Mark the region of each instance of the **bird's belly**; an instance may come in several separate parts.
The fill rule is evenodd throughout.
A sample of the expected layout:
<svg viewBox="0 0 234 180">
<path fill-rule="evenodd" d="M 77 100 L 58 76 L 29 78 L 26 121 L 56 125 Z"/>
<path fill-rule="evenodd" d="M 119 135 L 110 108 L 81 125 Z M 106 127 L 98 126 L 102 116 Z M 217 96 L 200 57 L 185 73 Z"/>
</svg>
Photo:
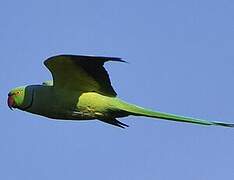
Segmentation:
<svg viewBox="0 0 234 180">
<path fill-rule="evenodd" d="M 103 119 L 103 117 L 107 117 L 109 113 L 109 109 L 110 103 L 112 99 L 109 97 L 104 96 L 93 92 L 87 92 L 89 93 L 84 93 L 77 95 L 75 94 L 69 98 L 63 97 L 65 98 L 60 98 L 62 97 L 62 93 L 57 96 L 59 97 L 53 97 L 58 101 L 53 101 L 53 103 L 49 104 L 50 105 L 42 103 L 39 107 L 35 108 L 37 110 L 32 109 L 32 113 L 38 114 L 44 116 L 54 119 L 73 120 L 84 120 L 99 119 Z"/>
<path fill-rule="evenodd" d="M 61 110 L 60 113 L 57 113 L 56 117 L 52 117 L 58 119 L 83 120 L 89 120 L 102 118 L 106 114 L 100 110 L 96 105 L 91 102 L 93 101 L 89 101 L 89 103 L 85 102 L 79 101 L 76 107 L 69 110 L 67 109 Z M 52 114 L 55 115 L 55 113 Z"/>
<path fill-rule="evenodd" d="M 66 120 L 64 119 L 71 120 L 90 120 L 97 119 L 103 117 L 103 114 L 100 112 L 96 112 L 89 110 L 91 109 L 79 110 L 77 109 L 73 111 L 68 111 L 65 113 L 55 115 L 57 116 L 50 117 L 56 119 L 61 119 Z"/>
<path fill-rule="evenodd" d="M 95 117 L 96 113 L 90 113 L 86 111 L 85 112 L 83 111 L 73 110 L 75 111 L 64 111 L 60 113 L 57 112 L 57 113 L 50 114 L 46 113 L 48 114 L 38 113 L 34 113 L 36 114 L 48 117 L 49 118 L 55 119 L 70 120 L 90 120 L 98 118 L 96 116 Z"/>
<path fill-rule="evenodd" d="M 85 101 L 85 102 L 81 100 L 77 105 L 76 109 L 70 113 L 73 118 L 80 119 L 95 119 L 104 118 L 102 117 L 106 116 L 106 111 L 103 111 L 103 109 L 92 101 Z"/>
</svg>

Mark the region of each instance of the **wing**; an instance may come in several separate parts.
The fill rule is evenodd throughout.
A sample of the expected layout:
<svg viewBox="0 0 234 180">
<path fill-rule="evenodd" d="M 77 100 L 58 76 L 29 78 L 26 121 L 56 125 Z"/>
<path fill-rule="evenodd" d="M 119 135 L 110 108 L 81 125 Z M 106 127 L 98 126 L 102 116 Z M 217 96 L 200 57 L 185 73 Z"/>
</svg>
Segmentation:
<svg viewBox="0 0 234 180">
<path fill-rule="evenodd" d="M 41 84 L 44 86 L 53 86 L 53 81 L 49 80 L 47 81 L 45 81 Z"/>
<path fill-rule="evenodd" d="M 54 86 L 60 88 L 66 88 L 74 90 L 77 90 L 85 92 L 96 92 L 104 95 L 113 96 L 117 95 L 112 86 L 107 72 L 103 66 L 106 61 L 111 61 L 126 62 L 119 58 L 113 57 L 86 56 L 76 55 L 59 55 L 51 57 L 44 61 L 45 66 L 49 69 L 52 74 Z"/>
</svg>

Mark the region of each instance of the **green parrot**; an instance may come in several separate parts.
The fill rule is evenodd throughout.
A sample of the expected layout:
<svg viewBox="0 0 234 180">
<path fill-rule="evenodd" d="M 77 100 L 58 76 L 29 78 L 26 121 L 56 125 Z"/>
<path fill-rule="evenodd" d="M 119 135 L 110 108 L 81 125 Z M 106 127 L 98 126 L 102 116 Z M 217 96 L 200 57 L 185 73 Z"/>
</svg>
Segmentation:
<svg viewBox="0 0 234 180">
<path fill-rule="evenodd" d="M 116 93 L 112 86 L 107 72 L 103 66 L 106 61 L 126 62 L 120 58 L 112 57 L 89 56 L 77 55 L 58 55 L 49 58 L 43 62 L 52 74 L 53 81 L 47 81 L 42 83 L 42 85 L 31 85 L 14 88 L 8 93 L 8 105 L 10 109 L 17 108 L 21 110 L 54 119 L 71 120 L 92 120 L 96 119 L 122 128 L 128 127 L 129 126 L 117 120 L 117 118 L 125 117 L 130 115 L 151 117 L 152 118 L 161 119 L 205 125 L 212 125 L 230 127 L 234 127 L 234 124 L 230 124 L 221 122 L 211 121 L 181 116 L 155 111 L 137 106 L 126 102 L 118 98 Z"/>
</svg>

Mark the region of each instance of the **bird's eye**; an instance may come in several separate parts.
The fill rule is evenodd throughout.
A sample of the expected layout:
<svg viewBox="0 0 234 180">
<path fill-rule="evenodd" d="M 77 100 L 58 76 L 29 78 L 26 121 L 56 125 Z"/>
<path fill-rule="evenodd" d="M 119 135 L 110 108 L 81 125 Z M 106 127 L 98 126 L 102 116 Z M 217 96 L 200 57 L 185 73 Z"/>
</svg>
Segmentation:
<svg viewBox="0 0 234 180">
<path fill-rule="evenodd" d="M 18 91 L 17 90 L 16 95 L 19 95 L 21 93 Z"/>
</svg>

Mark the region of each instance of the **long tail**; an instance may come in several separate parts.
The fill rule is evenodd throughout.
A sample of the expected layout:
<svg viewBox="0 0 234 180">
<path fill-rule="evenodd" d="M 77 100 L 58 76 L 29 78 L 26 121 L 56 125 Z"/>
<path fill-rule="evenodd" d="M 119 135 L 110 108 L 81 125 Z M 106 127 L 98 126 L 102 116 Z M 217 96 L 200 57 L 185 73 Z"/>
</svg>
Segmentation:
<svg viewBox="0 0 234 180">
<path fill-rule="evenodd" d="M 161 112 L 155 111 L 137 106 L 132 104 L 129 104 L 125 102 L 121 101 L 120 106 L 121 109 L 129 113 L 129 115 L 142 116 L 143 116 L 162 119 L 175 121 L 182 122 L 198 124 L 205 125 L 211 125 L 229 127 L 234 127 L 234 124 L 224 123 L 225 122 L 209 121 L 201 119 L 194 118 L 182 116 L 172 114 Z"/>
</svg>

